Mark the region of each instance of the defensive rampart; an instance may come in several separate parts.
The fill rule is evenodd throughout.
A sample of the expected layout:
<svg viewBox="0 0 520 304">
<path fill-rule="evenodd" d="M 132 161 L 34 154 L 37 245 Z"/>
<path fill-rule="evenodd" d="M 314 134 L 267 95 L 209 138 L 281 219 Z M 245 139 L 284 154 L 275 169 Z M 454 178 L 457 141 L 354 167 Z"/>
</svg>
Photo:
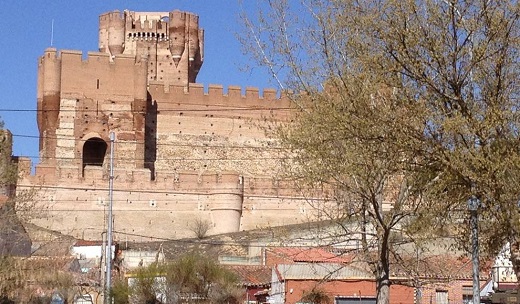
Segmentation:
<svg viewBox="0 0 520 304">
<path fill-rule="evenodd" d="M 113 205 L 116 239 L 143 240 L 147 237 L 176 238 L 194 236 L 195 226 L 210 224 L 208 233 L 213 234 L 307 221 L 309 215 L 305 200 L 293 186 L 279 181 L 277 176 L 281 171 L 280 160 L 285 157 L 273 132 L 279 124 L 290 120 L 294 110 L 287 94 L 278 95 L 276 90 L 231 86 L 224 90 L 222 85 L 209 85 L 206 90 L 203 85 L 195 83 L 197 73 L 203 62 L 204 31 L 198 26 L 198 16 L 184 12 L 124 12 L 109 12 L 100 16 L 99 52 L 83 52 L 48 48 L 40 59 L 38 67 L 38 125 L 40 132 L 40 163 L 36 165 L 35 175 L 23 174 L 17 189 L 37 190 L 35 201 L 40 202 L 45 211 L 34 222 L 44 227 L 82 238 L 99 239 L 107 223 L 109 169 L 113 153 L 114 179 Z M 22 172 L 30 172 L 30 164 L 22 159 L 19 166 Z M 113 147 L 109 133 L 115 133 Z"/>
</svg>

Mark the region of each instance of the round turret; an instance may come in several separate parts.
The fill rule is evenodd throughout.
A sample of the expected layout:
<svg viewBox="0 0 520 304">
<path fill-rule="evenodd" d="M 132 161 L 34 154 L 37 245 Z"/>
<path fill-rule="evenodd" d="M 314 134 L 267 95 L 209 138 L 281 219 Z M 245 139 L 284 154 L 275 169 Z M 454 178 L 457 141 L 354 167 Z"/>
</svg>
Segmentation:
<svg viewBox="0 0 520 304">
<path fill-rule="evenodd" d="M 169 42 L 170 46 L 170 50 L 173 60 L 177 66 L 184 52 L 185 46 L 185 37 L 186 17 L 186 13 L 178 11 L 173 11 L 169 13 L 169 34 L 170 38 Z"/>
<path fill-rule="evenodd" d="M 124 50 L 125 32 L 125 19 L 121 15 L 120 11 L 116 11 L 109 14 L 108 27 L 108 47 L 111 54 L 112 55 L 122 54 Z"/>
<path fill-rule="evenodd" d="M 191 14 L 187 16 L 189 16 L 188 28 L 189 27 L 188 31 L 189 37 L 189 52 L 188 56 L 190 62 L 193 62 L 198 53 L 199 47 L 199 35 L 198 16 Z"/>
</svg>

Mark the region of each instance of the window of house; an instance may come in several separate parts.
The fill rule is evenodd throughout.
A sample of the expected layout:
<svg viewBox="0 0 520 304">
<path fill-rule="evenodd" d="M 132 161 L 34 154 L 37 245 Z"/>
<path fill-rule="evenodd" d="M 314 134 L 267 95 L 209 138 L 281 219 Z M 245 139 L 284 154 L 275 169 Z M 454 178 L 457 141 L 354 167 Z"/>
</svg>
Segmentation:
<svg viewBox="0 0 520 304">
<path fill-rule="evenodd" d="M 462 303 L 465 304 L 473 304 L 473 286 L 469 285 L 471 286 L 462 286 Z"/>
<path fill-rule="evenodd" d="M 436 290 L 436 304 L 448 304 L 448 291 L 446 290 Z"/>
</svg>

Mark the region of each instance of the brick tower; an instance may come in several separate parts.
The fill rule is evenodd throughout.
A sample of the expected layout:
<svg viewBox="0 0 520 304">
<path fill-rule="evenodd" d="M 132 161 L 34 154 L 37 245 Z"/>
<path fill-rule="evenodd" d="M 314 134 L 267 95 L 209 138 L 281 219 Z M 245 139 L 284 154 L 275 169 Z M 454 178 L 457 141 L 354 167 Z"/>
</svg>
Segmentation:
<svg viewBox="0 0 520 304">
<path fill-rule="evenodd" d="M 148 81 L 159 81 L 167 85 L 187 85 L 195 82 L 197 74 L 203 63 L 203 42 L 204 32 L 199 27 L 198 16 L 191 13 L 178 11 L 164 12 L 135 12 L 126 10 L 122 13 L 116 11 L 103 14 L 99 19 L 99 50 L 114 56 L 120 54 L 126 54 L 136 56 L 137 61 L 146 59 L 148 63 Z"/>
</svg>

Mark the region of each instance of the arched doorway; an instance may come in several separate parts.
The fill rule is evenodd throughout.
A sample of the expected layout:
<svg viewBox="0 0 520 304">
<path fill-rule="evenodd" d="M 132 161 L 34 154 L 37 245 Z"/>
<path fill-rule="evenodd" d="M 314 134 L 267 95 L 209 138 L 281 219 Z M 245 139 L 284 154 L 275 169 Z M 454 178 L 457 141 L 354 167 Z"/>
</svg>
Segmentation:
<svg viewBox="0 0 520 304">
<path fill-rule="evenodd" d="M 89 139 L 84 143 L 83 150 L 83 170 L 87 165 L 92 166 L 103 166 L 104 159 L 106 154 L 108 145 L 103 139 L 95 137 Z"/>
</svg>

